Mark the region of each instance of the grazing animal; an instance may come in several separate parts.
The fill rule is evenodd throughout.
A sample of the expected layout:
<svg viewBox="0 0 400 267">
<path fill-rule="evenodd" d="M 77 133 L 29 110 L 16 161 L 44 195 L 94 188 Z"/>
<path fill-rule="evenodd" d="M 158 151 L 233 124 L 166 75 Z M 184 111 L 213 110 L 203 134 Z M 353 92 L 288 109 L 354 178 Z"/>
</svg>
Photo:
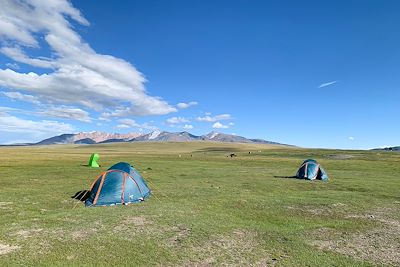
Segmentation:
<svg viewBox="0 0 400 267">
<path fill-rule="evenodd" d="M 228 156 L 232 157 L 236 157 L 237 155 L 233 153 Z"/>
</svg>

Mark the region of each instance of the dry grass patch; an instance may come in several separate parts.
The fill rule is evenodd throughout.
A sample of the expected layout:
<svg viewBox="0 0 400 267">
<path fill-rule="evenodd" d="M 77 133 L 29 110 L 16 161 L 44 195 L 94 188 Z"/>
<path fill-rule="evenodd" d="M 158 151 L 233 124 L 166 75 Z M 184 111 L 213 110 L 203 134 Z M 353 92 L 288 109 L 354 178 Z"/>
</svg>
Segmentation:
<svg viewBox="0 0 400 267">
<path fill-rule="evenodd" d="M 152 221 L 148 219 L 144 216 L 140 215 L 140 216 L 131 217 L 125 218 L 127 219 L 123 222 L 126 224 L 132 224 L 136 226 L 141 226 L 145 225 L 152 224 Z"/>
<path fill-rule="evenodd" d="M 72 232 L 72 234 L 71 235 L 74 240 L 80 240 L 88 238 L 97 232 L 97 230 L 95 229 L 88 229 L 86 230 L 80 230 Z"/>
<path fill-rule="evenodd" d="M 342 215 L 343 211 L 343 209 L 347 209 L 347 205 L 343 203 L 337 202 L 339 203 L 335 203 L 327 205 L 312 205 L 292 206 L 288 206 L 286 207 L 287 209 L 299 214 L 305 214 L 313 216 L 331 216 L 337 214 L 338 214 Z"/>
<path fill-rule="evenodd" d="M 338 160 L 342 160 L 351 159 L 355 158 L 356 156 L 348 154 L 334 154 L 330 155 L 325 156 L 330 159 Z"/>
<path fill-rule="evenodd" d="M 1 244 L 0 242 L 0 255 L 4 255 L 12 252 L 20 248 L 19 246 L 13 246 L 5 244 Z"/>
<path fill-rule="evenodd" d="M 13 204 L 13 202 L 0 202 L 0 209 L 6 209 L 4 210 L 11 209 L 13 209 L 9 206 Z"/>
<path fill-rule="evenodd" d="M 184 263 L 183 266 L 273 266 L 278 260 L 272 258 L 270 252 L 265 249 L 261 244 L 256 232 L 238 229 L 228 234 L 222 235 L 214 235 L 208 240 L 198 245 L 191 248 L 192 252 L 196 255 L 195 259 Z"/>
<path fill-rule="evenodd" d="M 15 235 L 24 239 L 26 239 L 34 236 L 39 233 L 43 231 L 44 230 L 40 228 L 38 229 L 21 230 L 20 230 L 15 233 L 14 235 Z"/>
<path fill-rule="evenodd" d="M 357 259 L 369 261 L 379 264 L 384 264 L 394 266 L 400 266 L 400 259 L 399 255 L 400 247 L 400 223 L 398 219 L 391 218 L 391 214 L 396 210 L 385 208 L 366 214 L 351 214 L 345 217 L 353 219 L 356 218 L 363 220 L 371 220 L 377 223 L 377 227 L 368 231 L 348 234 L 339 232 L 328 228 L 321 228 L 311 234 L 315 237 L 315 240 L 310 241 L 310 244 L 322 250 L 328 250 L 347 255 Z"/>
<path fill-rule="evenodd" d="M 170 246 L 175 247 L 181 245 L 184 240 L 188 238 L 191 234 L 192 230 L 182 225 L 177 225 L 179 226 L 174 226 L 170 229 L 169 229 L 173 234 L 167 241 L 167 245 Z"/>
<path fill-rule="evenodd" d="M 126 237 L 140 235 L 145 235 L 149 236 L 153 235 L 158 235 L 162 232 L 161 228 L 156 226 L 152 220 L 142 215 L 139 216 L 129 217 L 124 218 L 120 223 L 113 227 L 113 233 L 118 234 L 119 234 L 123 233 L 125 238 Z"/>
</svg>

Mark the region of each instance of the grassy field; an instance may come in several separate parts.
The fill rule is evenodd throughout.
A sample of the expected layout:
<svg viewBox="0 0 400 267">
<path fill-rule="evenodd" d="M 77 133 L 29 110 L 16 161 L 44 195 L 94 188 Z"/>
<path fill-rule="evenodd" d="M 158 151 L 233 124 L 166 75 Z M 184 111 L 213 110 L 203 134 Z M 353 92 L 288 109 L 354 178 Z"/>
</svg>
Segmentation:
<svg viewBox="0 0 400 267">
<path fill-rule="evenodd" d="M 141 143 L 80 146 L 70 145 L 35 147 L 0 147 L 0 266 L 38 266 L 42 265 L 57 266 L 99 265 L 104 266 L 145 266 L 149 265 L 182 266 L 400 266 L 400 153 L 363 151 L 313 150 L 261 145 L 200 143 Z M 127 206 L 85 208 L 83 204 L 71 198 L 77 191 L 87 189 L 99 173 L 120 160 L 128 162 L 141 172 L 153 191 L 153 196 L 147 201 Z M 305 158 L 316 158 L 330 175 L 329 182 L 297 180 L 283 177 L 294 175 Z M 93 169 L 86 167 L 90 154 L 95 152 L 100 154 L 101 168 Z M 237 153 L 235 158 L 225 157 L 230 153 Z"/>
</svg>

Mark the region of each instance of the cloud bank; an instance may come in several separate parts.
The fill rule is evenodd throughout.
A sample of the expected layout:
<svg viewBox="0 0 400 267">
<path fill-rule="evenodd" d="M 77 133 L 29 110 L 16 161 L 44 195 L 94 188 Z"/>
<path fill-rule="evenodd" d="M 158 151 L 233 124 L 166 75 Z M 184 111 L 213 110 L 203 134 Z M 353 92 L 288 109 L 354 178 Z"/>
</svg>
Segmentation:
<svg viewBox="0 0 400 267">
<path fill-rule="evenodd" d="M 184 109 L 188 108 L 192 106 L 194 106 L 198 104 L 198 102 L 192 101 L 188 103 L 178 103 L 177 106 L 179 109 Z"/>
<path fill-rule="evenodd" d="M 47 103 L 69 105 L 77 105 L 98 111 L 105 111 L 116 117 L 120 116 L 135 115 L 139 116 L 167 114 L 178 110 L 159 97 L 150 96 L 146 91 L 144 85 L 146 79 L 134 66 L 125 60 L 108 55 L 99 54 L 91 48 L 74 29 L 71 23 L 75 23 L 85 26 L 89 26 L 89 22 L 83 17 L 79 10 L 73 7 L 70 2 L 62 0 L 44 1 L 36 0 L 28 1 L 0 0 L 0 37 L 1 42 L 0 52 L 20 64 L 26 64 L 32 67 L 44 69 L 42 71 L 24 73 L 15 68 L 0 69 L 0 86 L 17 91 L 22 91 Z M 45 42 L 51 50 L 51 55 L 46 57 L 30 57 L 26 51 L 34 49 L 39 50 L 45 46 Z M 182 108 L 192 104 L 179 103 L 177 107 Z M 11 97 L 17 98 L 23 96 L 15 94 Z"/>
<path fill-rule="evenodd" d="M 26 119 L 18 118 L 7 113 L 15 110 L 5 107 L 0 107 L 0 132 L 2 132 L 2 135 L 8 135 L 29 140 L 34 140 L 38 141 L 48 136 L 74 132 L 75 130 L 72 125 L 55 121 L 46 120 L 34 121 Z"/>
<path fill-rule="evenodd" d="M 173 124 L 186 123 L 191 121 L 187 119 L 182 117 L 172 117 L 166 120 L 166 122 L 170 124 Z"/>
<path fill-rule="evenodd" d="M 135 120 L 129 119 L 121 119 L 117 121 L 120 123 L 115 127 L 122 129 L 137 128 L 141 131 L 146 130 L 156 130 L 159 128 L 148 123 L 138 124 Z"/>
<path fill-rule="evenodd" d="M 211 122 L 215 122 L 221 120 L 231 120 L 232 118 L 230 114 L 222 114 L 214 116 L 210 116 L 211 114 L 207 113 L 209 114 L 203 117 L 197 117 L 196 120 L 198 121 Z"/>
<path fill-rule="evenodd" d="M 230 127 L 227 125 L 225 125 L 219 122 L 215 122 L 212 126 L 212 128 L 217 129 L 226 129 Z"/>
</svg>

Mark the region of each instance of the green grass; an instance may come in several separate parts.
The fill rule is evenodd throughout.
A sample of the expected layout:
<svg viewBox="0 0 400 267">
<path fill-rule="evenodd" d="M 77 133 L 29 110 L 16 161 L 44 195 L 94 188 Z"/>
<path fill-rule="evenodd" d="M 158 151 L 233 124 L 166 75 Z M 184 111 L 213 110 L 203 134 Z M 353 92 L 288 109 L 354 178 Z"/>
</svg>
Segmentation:
<svg viewBox="0 0 400 267">
<path fill-rule="evenodd" d="M 251 266 L 375 266 L 400 264 L 395 252 L 400 243 L 400 153 L 363 151 L 311 150 L 262 145 L 206 143 L 143 143 L 79 146 L 73 145 L 34 147 L 0 147 L 0 266 L 26 265 L 69 266 L 93 265 L 110 266 L 150 266 L 155 265 L 172 266 L 215 266 L 226 265 Z M 129 162 L 140 171 L 151 187 L 154 195 L 147 201 L 126 206 L 88 208 L 70 197 L 76 192 L 87 189 L 99 173 L 118 161 Z M 307 158 L 316 158 L 331 177 L 329 182 L 296 180 L 281 177 L 294 175 L 302 161 Z M 86 167 L 90 154 L 99 153 L 102 167 L 97 169 Z M 237 158 L 225 157 L 230 153 L 237 153 Z M 13 246 L 14 250 L 5 252 L 6 245 Z"/>
</svg>

